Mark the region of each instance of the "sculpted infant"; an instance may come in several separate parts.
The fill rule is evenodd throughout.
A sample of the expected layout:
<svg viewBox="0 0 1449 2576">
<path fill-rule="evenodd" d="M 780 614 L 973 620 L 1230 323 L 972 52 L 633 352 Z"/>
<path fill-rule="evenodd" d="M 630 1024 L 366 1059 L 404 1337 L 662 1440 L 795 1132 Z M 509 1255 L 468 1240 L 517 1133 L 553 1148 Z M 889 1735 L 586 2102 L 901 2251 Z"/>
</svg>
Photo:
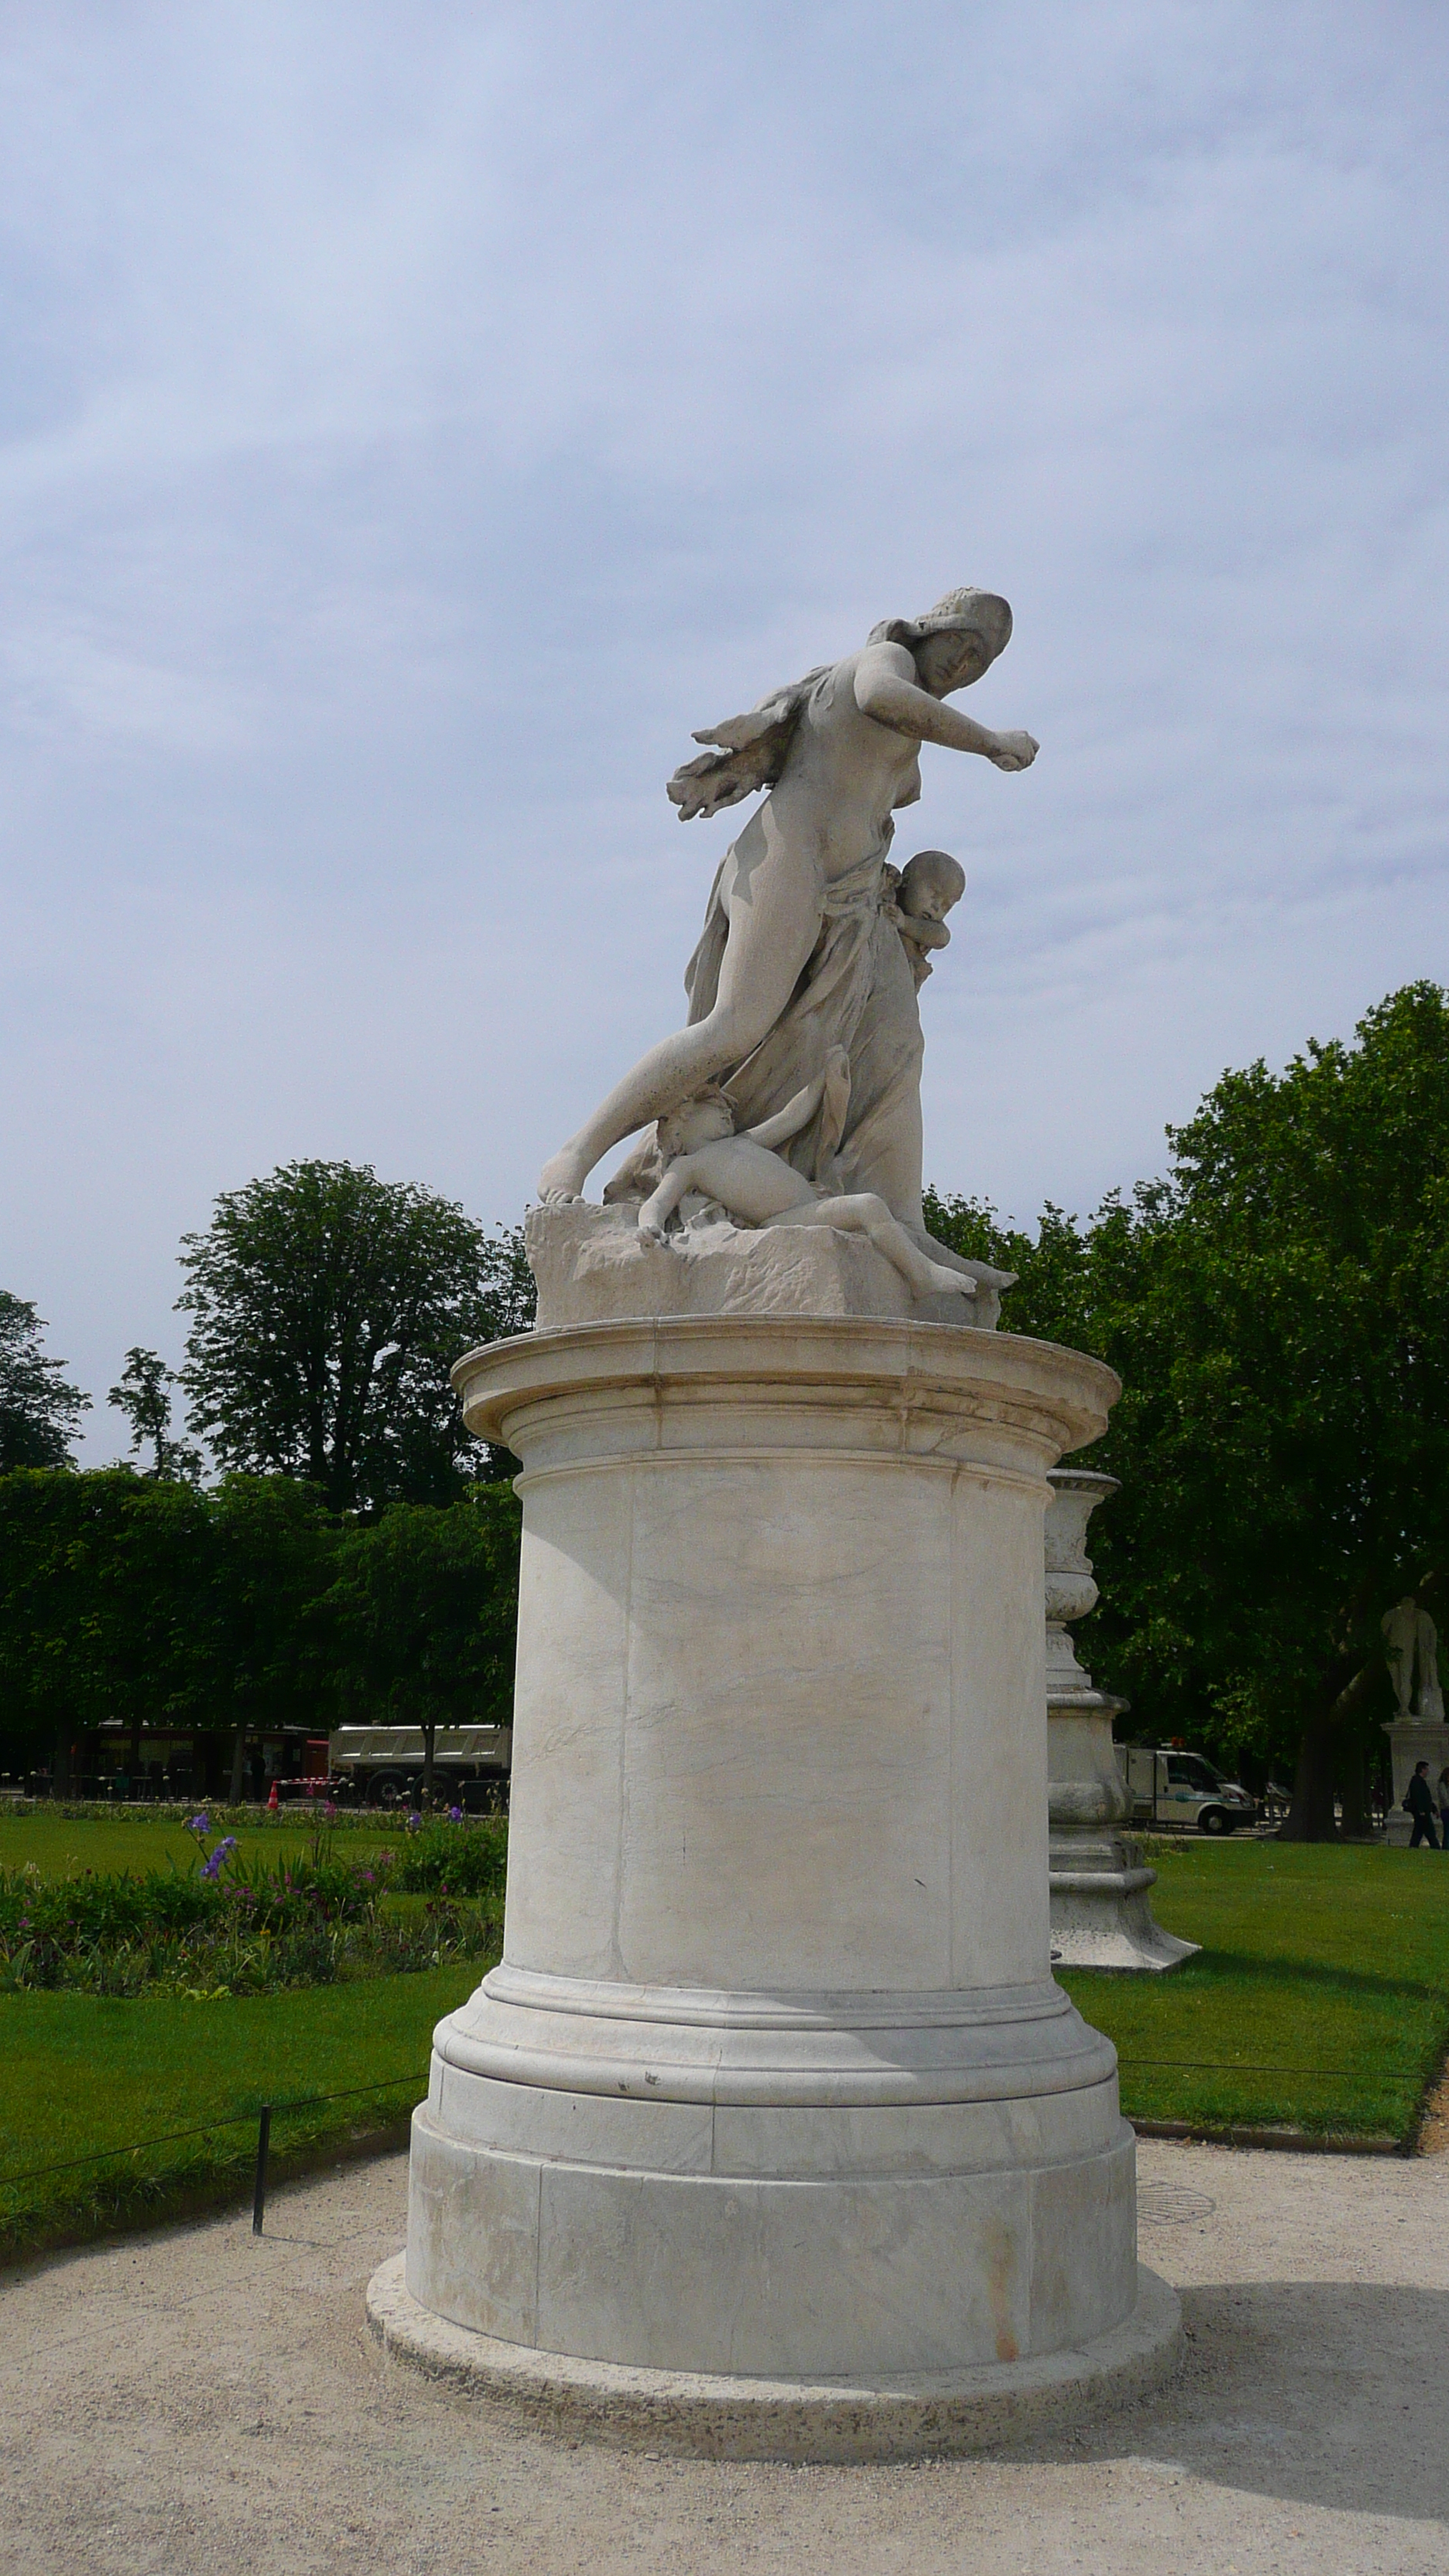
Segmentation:
<svg viewBox="0 0 1449 2576">
<path fill-rule="evenodd" d="M 944 914 L 962 898 L 968 880 L 957 859 L 942 850 L 927 850 L 917 853 L 902 872 L 887 913 L 900 932 L 917 990 L 932 971 L 927 951 L 943 949 L 950 942 L 950 933 L 944 922 Z"/>
<path fill-rule="evenodd" d="M 732 1216 L 754 1226 L 819 1225 L 865 1234 L 920 1298 L 942 1293 L 974 1298 L 976 1282 L 972 1278 L 927 1258 L 876 1194 L 828 1195 L 771 1149 L 800 1132 L 824 1101 L 830 1121 L 838 1130 L 849 1089 L 849 1062 L 844 1048 L 832 1049 L 824 1071 L 773 1117 L 743 1134 L 736 1134 L 730 1104 L 717 1085 L 707 1085 L 658 1124 L 659 1149 L 666 1166 L 663 1179 L 639 1211 L 639 1228 L 658 1243 L 666 1242 L 665 1226 L 686 1195 L 694 1191 L 722 1206 Z"/>
</svg>

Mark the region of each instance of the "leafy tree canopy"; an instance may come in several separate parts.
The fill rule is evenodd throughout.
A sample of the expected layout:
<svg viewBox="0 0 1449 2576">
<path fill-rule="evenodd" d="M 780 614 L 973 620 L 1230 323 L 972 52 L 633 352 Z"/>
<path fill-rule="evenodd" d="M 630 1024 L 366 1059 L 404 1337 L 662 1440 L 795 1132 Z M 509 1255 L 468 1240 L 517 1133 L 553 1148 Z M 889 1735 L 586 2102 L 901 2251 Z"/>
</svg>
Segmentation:
<svg viewBox="0 0 1449 2576">
<path fill-rule="evenodd" d="M 71 1742 L 81 1728 L 119 1717 L 130 1726 L 134 1745 L 145 1719 L 204 1720 L 213 1668 L 209 1596 L 211 1553 L 207 1498 L 188 1485 L 151 1481 L 124 1467 L 83 1473 L 31 1470 L 0 1476 L 0 1700 L 10 1758 L 31 1758 L 51 1744 L 57 1783 L 65 1780 Z"/>
<path fill-rule="evenodd" d="M 64 1363 L 44 1356 L 40 1338 L 45 1328 L 34 1304 L 0 1289 L 0 1472 L 21 1468 L 60 1468 L 72 1465 L 70 1450 L 82 1413 L 90 1408 L 91 1398 L 63 1381 Z"/>
<path fill-rule="evenodd" d="M 464 1429 L 449 1378 L 450 1367 L 469 1348 L 526 1327 L 532 1316 L 531 1283 L 517 1232 L 489 1237 L 457 1206 L 416 1185 L 383 1183 L 369 1166 L 299 1161 L 218 1199 L 209 1229 L 182 1240 L 187 1286 L 177 1305 L 192 1316 L 183 1380 L 192 1399 L 191 1426 L 208 1440 L 221 1466 L 246 1473 L 278 1472 L 310 1480 L 332 1510 L 376 1510 L 394 1500 L 445 1502 L 490 1464 Z"/>
<path fill-rule="evenodd" d="M 128 1353 L 120 1382 L 109 1390 L 107 1402 L 125 1414 L 131 1425 L 131 1449 L 135 1455 L 149 1442 L 153 1452 L 151 1472 L 157 1479 L 194 1481 L 201 1471 L 201 1452 L 172 1433 L 172 1389 L 181 1381 L 155 1351 L 134 1346 Z"/>
<path fill-rule="evenodd" d="M 335 1578 L 322 1606 L 338 1686 L 359 1715 L 422 1728 L 425 1743 L 424 1792 L 430 1792 L 434 1730 L 439 1725 L 511 1721 L 521 1512 L 510 1486 L 481 1483 L 470 1497 L 445 1510 L 396 1503 L 375 1526 L 353 1528 L 340 1541 Z"/>
<path fill-rule="evenodd" d="M 1092 1464 L 1123 1478 L 1123 1490 L 1092 1527 L 1104 1600 L 1089 1649 L 1098 1680 L 1129 1695 L 1148 1729 L 1296 1765 L 1291 1834 L 1331 1834 L 1335 1785 L 1350 1825 L 1363 1819 L 1363 1766 L 1387 1703 L 1380 1615 L 1407 1588 L 1444 1616 L 1449 1555 L 1449 995 L 1424 982 L 1392 995 L 1361 1021 L 1352 1044 L 1312 1045 L 1278 1077 L 1261 1064 L 1224 1076 L 1186 1127 L 1170 1131 L 1171 1174 L 1103 1207 L 1085 1227 L 1049 1207 L 1035 1242 L 972 1201 L 934 1200 L 928 1221 L 941 1238 L 1021 1272 L 1002 1314 L 1005 1326 L 1096 1352 L 1120 1372 L 1125 1391 Z"/>
<path fill-rule="evenodd" d="M 262 1724 L 309 1719 L 326 1698 L 331 1682 L 313 1609 L 332 1577 L 338 1530 L 315 1489 L 289 1477 L 230 1475 L 208 1496 L 211 1530 L 210 1584 L 206 1602 L 197 1606 L 207 1622 L 211 1703 L 217 1715 L 232 1722 L 231 1792 L 234 1803 L 243 1795 L 247 1731 Z"/>
</svg>

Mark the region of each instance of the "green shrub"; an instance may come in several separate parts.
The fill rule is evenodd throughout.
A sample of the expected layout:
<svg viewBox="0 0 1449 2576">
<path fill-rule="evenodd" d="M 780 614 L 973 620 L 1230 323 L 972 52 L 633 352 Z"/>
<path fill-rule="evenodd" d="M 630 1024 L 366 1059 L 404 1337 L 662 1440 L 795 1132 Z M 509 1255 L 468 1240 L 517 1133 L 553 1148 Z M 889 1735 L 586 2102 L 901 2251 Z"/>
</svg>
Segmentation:
<svg viewBox="0 0 1449 2576">
<path fill-rule="evenodd" d="M 491 1818 L 474 1822 L 432 1821 L 409 1832 L 405 1846 L 392 1863 L 389 1884 L 403 1892 L 444 1894 L 452 1897 L 495 1898 L 501 1903 L 506 1877 L 507 1819 Z"/>
<path fill-rule="evenodd" d="M 389 1886 L 408 1874 L 387 1852 L 367 1862 L 336 1861 L 320 1834 L 311 1852 L 274 1863 L 241 1864 L 223 1842 L 188 1872 L 177 1868 L 46 1881 L 33 1866 L 0 1870 L 0 1989 L 48 1988 L 130 1999 L 155 1991 L 198 1997 L 247 1994 L 384 1973 L 406 1973 L 478 1955 L 495 1940 L 503 1863 L 492 1837 L 445 1828 L 450 1871 L 444 1872 L 427 1846 L 406 1855 L 412 1885 L 428 1902 L 405 1919 L 384 1917 L 380 1906 Z"/>
</svg>

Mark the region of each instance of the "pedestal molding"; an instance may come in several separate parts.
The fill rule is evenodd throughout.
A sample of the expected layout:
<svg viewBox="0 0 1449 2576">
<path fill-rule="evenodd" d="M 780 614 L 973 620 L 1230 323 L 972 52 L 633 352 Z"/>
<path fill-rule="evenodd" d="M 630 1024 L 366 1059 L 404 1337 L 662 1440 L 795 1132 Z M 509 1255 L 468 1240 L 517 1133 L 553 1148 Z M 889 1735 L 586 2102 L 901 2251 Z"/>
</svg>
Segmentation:
<svg viewBox="0 0 1449 2576">
<path fill-rule="evenodd" d="M 970 1990 L 954 1996 L 841 1997 L 832 2012 L 819 1997 L 770 2013 L 762 1996 L 710 1996 L 667 1990 L 611 1987 L 495 1970 L 470 2001 L 437 2027 L 433 2043 L 437 2062 L 465 2074 L 561 2092 L 704 2104 L 837 2109 L 1032 2098 L 1086 2090 L 1114 2080 L 1117 2060 L 1111 2043 L 1086 2025 L 1056 1986 L 1002 1990 L 979 2008 Z M 583 1992 L 577 2007 L 564 1999 L 570 1985 Z"/>
<path fill-rule="evenodd" d="M 560 2435 L 670 2456 L 820 2462 L 864 2462 L 958 2455 L 1061 2430 L 1139 2401 L 1163 2385 L 1180 2366 L 1183 2346 L 1180 2300 L 1161 2277 L 1138 2265 L 1136 2303 L 1125 2322 L 1049 2356 L 954 2371 L 813 2381 L 677 2372 L 586 2361 L 513 2344 L 439 2318 L 410 2295 L 399 2255 L 381 2265 L 368 2286 L 369 2330 L 390 2358 L 463 2395 Z"/>
</svg>

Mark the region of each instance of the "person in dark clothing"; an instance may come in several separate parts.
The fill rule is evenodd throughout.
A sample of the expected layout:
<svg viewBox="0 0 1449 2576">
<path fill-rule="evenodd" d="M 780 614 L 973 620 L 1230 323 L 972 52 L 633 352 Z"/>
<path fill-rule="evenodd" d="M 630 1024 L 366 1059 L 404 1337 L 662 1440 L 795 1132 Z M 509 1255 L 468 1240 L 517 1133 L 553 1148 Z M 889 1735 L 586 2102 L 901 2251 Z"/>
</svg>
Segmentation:
<svg viewBox="0 0 1449 2576">
<path fill-rule="evenodd" d="M 1435 1804 L 1428 1777 L 1429 1764 L 1425 1759 L 1417 1763 L 1403 1804 L 1414 1819 L 1410 1845 L 1411 1850 L 1424 1840 L 1437 1851 L 1440 1847 L 1435 1827 Z"/>
</svg>

